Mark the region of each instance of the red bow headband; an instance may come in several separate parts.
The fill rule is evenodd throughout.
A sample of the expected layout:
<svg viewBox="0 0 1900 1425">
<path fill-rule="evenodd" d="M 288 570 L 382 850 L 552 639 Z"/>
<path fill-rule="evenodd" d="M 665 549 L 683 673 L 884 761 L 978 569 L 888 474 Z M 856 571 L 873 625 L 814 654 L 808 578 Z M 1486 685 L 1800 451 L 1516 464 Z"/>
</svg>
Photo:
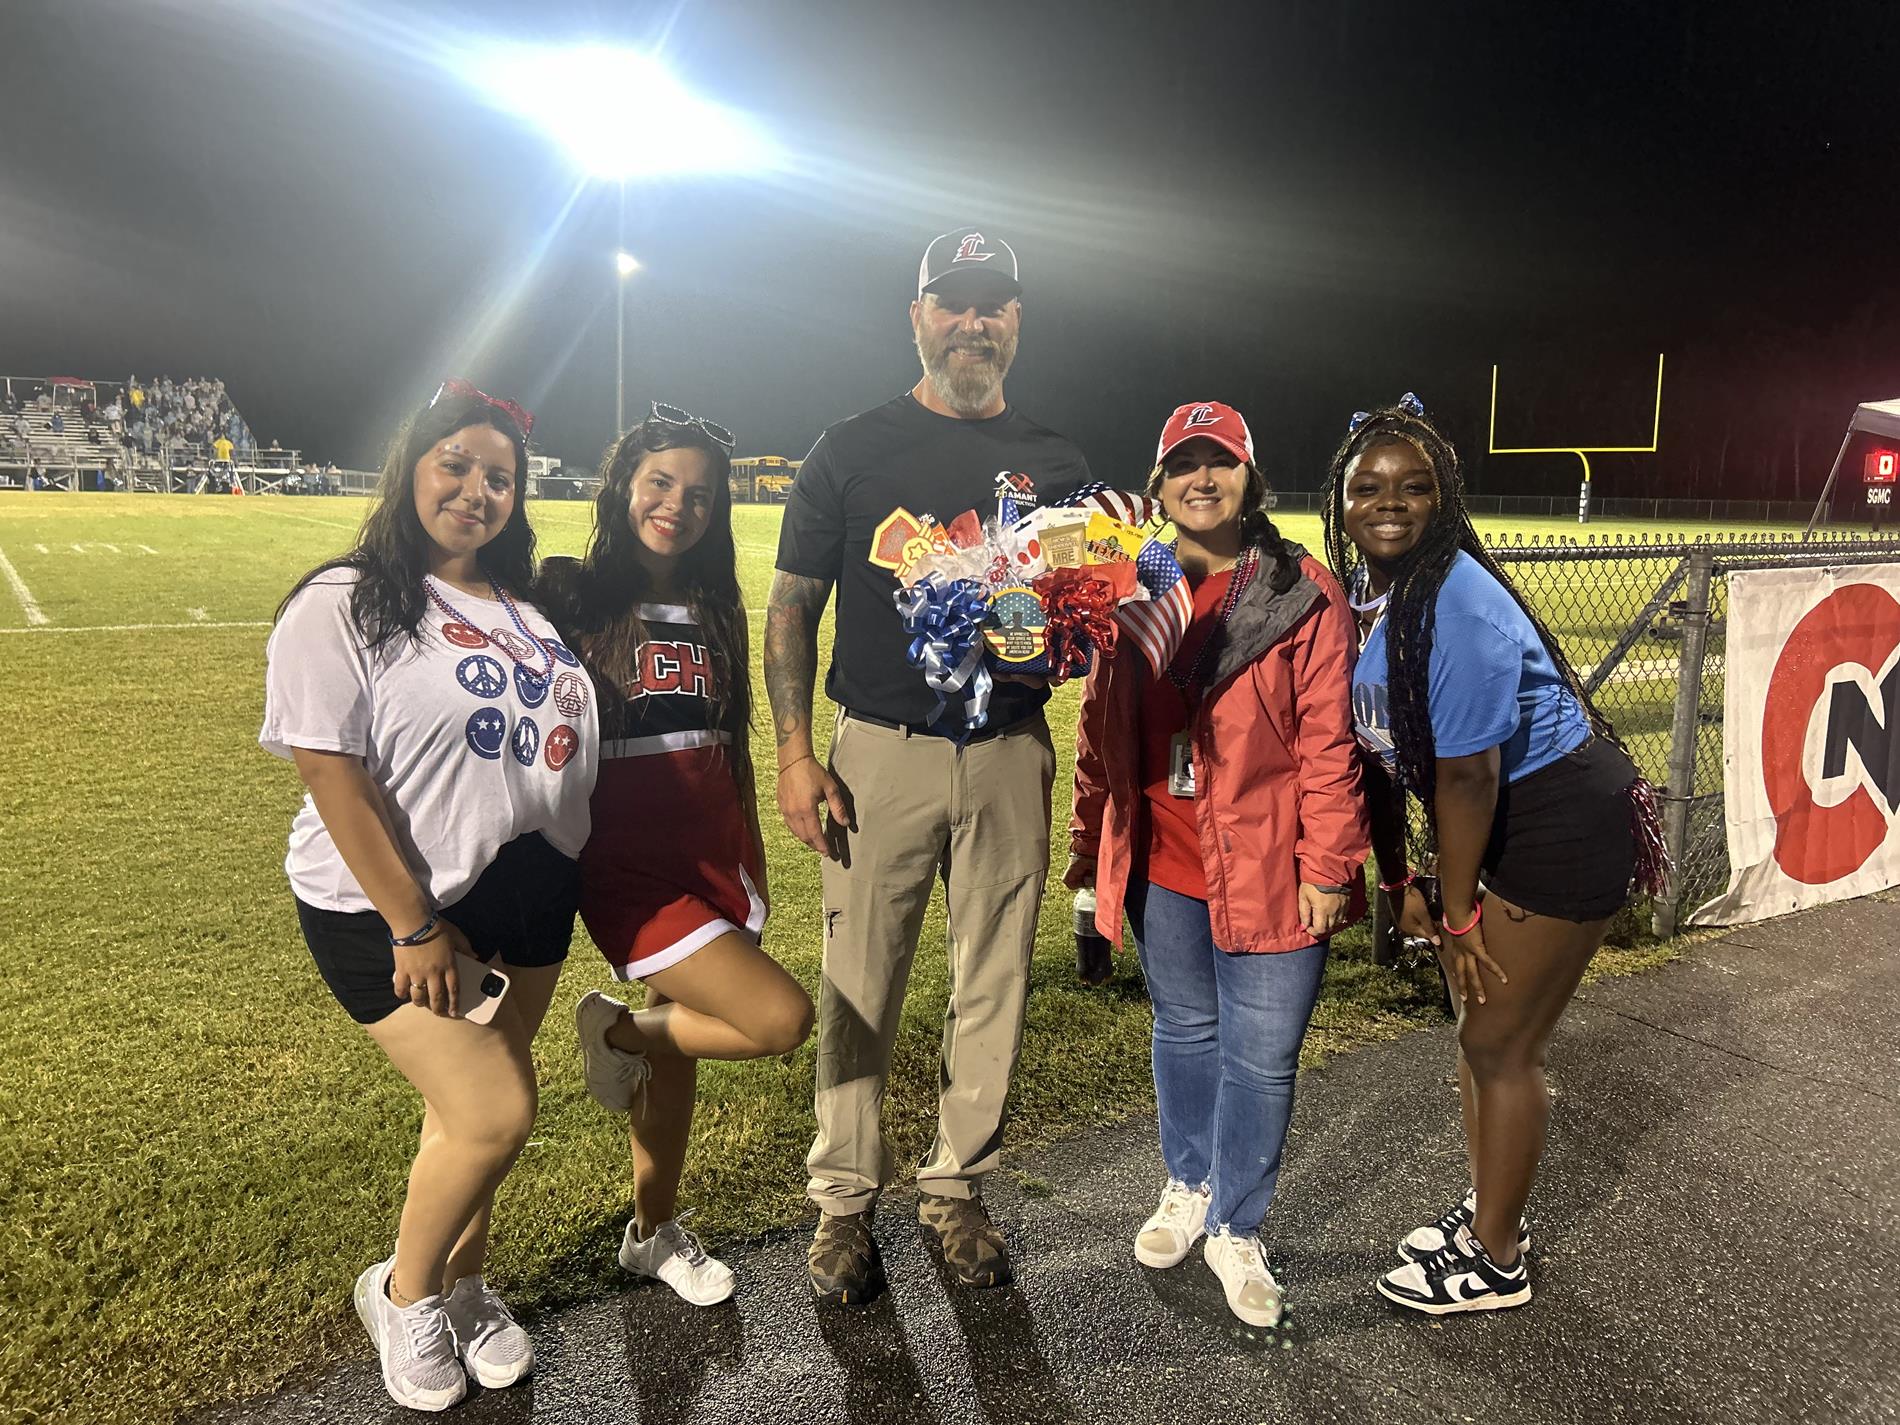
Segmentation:
<svg viewBox="0 0 1900 1425">
<path fill-rule="evenodd" d="M 495 398 L 482 391 L 467 380 L 460 378 L 450 378 L 442 383 L 429 404 L 431 408 L 446 396 L 451 397 L 478 400 L 508 415 L 517 426 L 524 440 L 531 435 L 535 416 L 513 400 Z"/>
</svg>

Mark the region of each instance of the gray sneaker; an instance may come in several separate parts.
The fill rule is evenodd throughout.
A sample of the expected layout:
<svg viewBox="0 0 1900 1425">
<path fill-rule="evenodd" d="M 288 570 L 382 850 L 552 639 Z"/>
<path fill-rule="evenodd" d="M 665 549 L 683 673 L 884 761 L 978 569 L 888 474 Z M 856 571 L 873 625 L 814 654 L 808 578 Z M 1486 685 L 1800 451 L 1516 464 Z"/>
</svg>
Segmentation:
<svg viewBox="0 0 1900 1425">
<path fill-rule="evenodd" d="M 457 1340 L 458 1352 L 469 1373 L 488 1390 L 512 1386 L 533 1371 L 534 1349 L 527 1332 L 518 1324 L 507 1306 L 478 1273 L 459 1279 L 445 1298 L 445 1308 Z"/>
<path fill-rule="evenodd" d="M 393 1257 L 367 1268 L 357 1279 L 354 1295 L 356 1311 L 379 1351 L 383 1381 L 390 1397 L 405 1408 L 432 1412 L 444 1410 L 463 1400 L 469 1383 L 458 1356 L 454 1336 L 441 1295 L 430 1295 L 406 1307 L 398 1307 L 386 1294 Z"/>
<path fill-rule="evenodd" d="M 628 1053 L 609 1044 L 606 1036 L 628 1005 L 598 991 L 591 991 L 582 997 L 575 1010 L 577 1033 L 583 1058 L 584 1081 L 591 1095 L 606 1108 L 621 1113 L 629 1111 L 650 1077 L 651 1067 L 646 1055 Z"/>
</svg>

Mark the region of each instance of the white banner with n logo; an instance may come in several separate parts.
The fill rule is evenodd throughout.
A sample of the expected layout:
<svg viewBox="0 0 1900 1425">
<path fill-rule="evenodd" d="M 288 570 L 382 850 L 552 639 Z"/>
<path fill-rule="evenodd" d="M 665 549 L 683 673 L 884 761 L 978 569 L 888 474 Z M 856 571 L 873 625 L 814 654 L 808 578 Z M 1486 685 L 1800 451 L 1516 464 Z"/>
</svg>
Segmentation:
<svg viewBox="0 0 1900 1425">
<path fill-rule="evenodd" d="M 1724 714 L 1724 796 L 1731 879 L 1727 891 L 1692 914 L 1691 924 L 1727 924 L 1755 920 L 1900 884 L 1900 594 L 1900 565 L 1737 572 L 1729 577 Z"/>
</svg>

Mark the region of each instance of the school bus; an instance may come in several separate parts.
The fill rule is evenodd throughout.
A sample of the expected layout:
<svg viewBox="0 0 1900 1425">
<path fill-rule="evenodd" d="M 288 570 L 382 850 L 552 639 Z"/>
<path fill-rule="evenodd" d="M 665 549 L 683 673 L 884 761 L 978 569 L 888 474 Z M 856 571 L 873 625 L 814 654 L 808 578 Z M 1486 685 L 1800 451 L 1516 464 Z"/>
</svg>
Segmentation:
<svg viewBox="0 0 1900 1425">
<path fill-rule="evenodd" d="M 788 499 L 791 488 L 802 462 L 778 456 L 760 456 L 733 460 L 730 480 L 732 497 L 736 501 L 780 503 Z"/>
</svg>

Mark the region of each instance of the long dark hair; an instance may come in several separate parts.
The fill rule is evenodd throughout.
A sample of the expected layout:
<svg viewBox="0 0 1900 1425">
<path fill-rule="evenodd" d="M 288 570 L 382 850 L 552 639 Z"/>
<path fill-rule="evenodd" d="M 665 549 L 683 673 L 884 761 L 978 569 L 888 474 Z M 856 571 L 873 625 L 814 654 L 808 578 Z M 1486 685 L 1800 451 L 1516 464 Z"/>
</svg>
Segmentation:
<svg viewBox="0 0 1900 1425">
<path fill-rule="evenodd" d="M 610 704 L 625 701 L 625 689 L 636 680 L 639 650 L 647 635 L 637 607 L 649 594 L 649 580 L 638 555 L 639 537 L 628 518 L 632 482 L 644 458 L 661 450 L 694 449 L 707 456 L 713 496 L 706 532 L 680 559 L 677 572 L 695 620 L 705 634 L 714 669 L 712 701 L 717 725 L 733 733 L 732 751 L 742 790 L 751 795 L 749 623 L 736 572 L 736 548 L 733 535 L 729 453 L 696 425 L 674 425 L 651 418 L 626 432 L 608 450 L 602 461 L 591 542 L 569 588 L 557 592 L 554 598 L 593 674 L 602 700 Z"/>
<path fill-rule="evenodd" d="M 1435 794 L 1435 743 L 1429 713 L 1429 682 L 1437 595 L 1460 551 L 1469 554 L 1497 581 L 1523 611 L 1597 734 L 1615 742 L 1614 728 L 1596 708 L 1557 641 L 1480 540 L 1464 503 L 1461 469 L 1455 449 L 1423 412 L 1392 405 L 1372 412 L 1342 442 L 1330 464 L 1323 515 L 1328 561 L 1349 592 L 1354 590 L 1365 561 L 1343 531 L 1344 477 L 1353 459 L 1376 446 L 1395 442 L 1412 446 L 1432 468 L 1437 489 L 1436 508 L 1417 544 L 1405 555 L 1392 579 L 1385 608 L 1388 692 L 1392 738 L 1401 782 L 1431 811 Z"/>
<path fill-rule="evenodd" d="M 1269 487 L 1264 475 L 1252 461 L 1247 461 L 1240 535 L 1241 547 L 1255 546 L 1259 548 L 1271 589 L 1277 594 L 1287 593 L 1299 580 L 1300 572 L 1296 558 L 1268 514 Z M 1161 487 L 1166 475 L 1164 465 L 1158 462 L 1150 472 L 1145 493 L 1159 505 Z"/>
<path fill-rule="evenodd" d="M 530 589 L 535 569 L 535 537 L 526 515 L 527 448 L 525 438 L 511 416 L 481 398 L 446 395 L 413 414 L 389 446 L 375 497 L 351 551 L 321 564 L 301 577 L 279 605 L 273 619 L 280 619 L 292 600 L 319 575 L 335 569 L 351 569 L 359 575 L 351 597 L 352 620 L 369 648 L 376 649 L 400 635 L 416 638 L 427 603 L 424 581 L 432 543 L 416 515 L 414 491 L 416 465 L 439 441 L 469 426 L 486 425 L 502 433 L 513 446 L 516 463 L 516 504 L 506 524 L 476 555 L 484 574 L 503 588 L 522 595 Z"/>
</svg>

